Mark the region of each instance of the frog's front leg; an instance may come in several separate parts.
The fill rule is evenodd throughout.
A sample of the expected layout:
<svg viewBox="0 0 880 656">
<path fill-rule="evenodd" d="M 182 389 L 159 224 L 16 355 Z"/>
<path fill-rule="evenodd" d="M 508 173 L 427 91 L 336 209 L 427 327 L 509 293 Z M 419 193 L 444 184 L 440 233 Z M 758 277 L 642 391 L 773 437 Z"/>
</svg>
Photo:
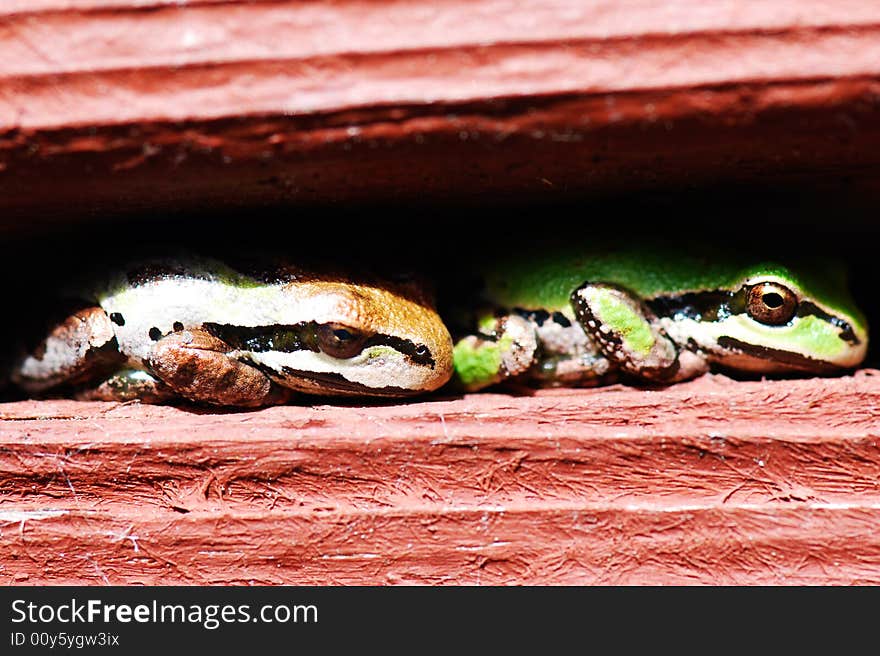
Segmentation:
<svg viewBox="0 0 880 656">
<path fill-rule="evenodd" d="M 11 372 L 11 381 L 29 393 L 39 394 L 60 386 L 81 384 L 96 379 L 118 368 L 125 359 L 118 349 L 118 343 L 109 317 L 101 307 L 84 305 L 69 313 L 61 320 L 51 325 L 45 338 L 31 351 L 22 356 Z"/>
<path fill-rule="evenodd" d="M 580 323 L 605 356 L 615 364 L 624 373 L 649 381 L 669 383 L 690 379 L 707 371 L 708 365 L 704 357 L 691 351 L 681 350 L 665 332 L 656 316 L 641 299 L 627 289 L 615 285 L 587 282 L 573 292 L 571 298 L 573 309 Z"/>
<path fill-rule="evenodd" d="M 455 344 L 453 353 L 456 376 L 459 386 L 468 391 L 476 391 L 519 375 L 525 372 L 534 364 L 538 344 L 536 332 L 533 325 L 523 317 L 513 314 L 498 318 L 490 317 L 480 322 L 480 329 L 477 334 L 464 337 Z"/>
<path fill-rule="evenodd" d="M 272 382 L 263 372 L 232 355 L 233 349 L 223 341 L 201 330 L 195 329 L 174 332 L 158 340 L 153 353 L 146 363 L 150 371 L 163 383 L 177 394 L 192 401 L 217 405 L 247 407 L 255 407 L 282 403 L 289 398 L 289 391 Z"/>
</svg>

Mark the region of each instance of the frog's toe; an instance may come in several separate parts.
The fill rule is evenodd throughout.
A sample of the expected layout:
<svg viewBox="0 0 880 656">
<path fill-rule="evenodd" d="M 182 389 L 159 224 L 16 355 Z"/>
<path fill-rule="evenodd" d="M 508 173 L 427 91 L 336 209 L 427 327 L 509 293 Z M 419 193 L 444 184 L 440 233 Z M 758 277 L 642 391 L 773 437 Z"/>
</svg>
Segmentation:
<svg viewBox="0 0 880 656">
<path fill-rule="evenodd" d="M 465 337 L 458 341 L 454 348 L 454 363 L 457 383 L 467 391 L 475 391 L 520 375 L 529 370 L 533 365 L 538 344 L 536 335 L 533 325 L 519 315 L 510 315 L 497 319 L 493 330 Z"/>
<path fill-rule="evenodd" d="M 37 394 L 45 392 L 59 385 L 72 385 L 98 379 L 109 371 L 119 367 L 124 358 L 118 350 L 118 344 L 110 319 L 101 307 L 84 305 L 75 309 L 58 322 L 53 322 L 44 339 L 32 350 L 22 356 L 11 372 L 11 381 L 26 391 Z"/>
<path fill-rule="evenodd" d="M 261 371 L 231 355 L 232 349 L 223 341 L 205 332 L 197 330 L 185 330 L 167 335 L 156 343 L 155 350 L 147 363 L 151 372 L 178 395 L 196 402 L 226 406 L 255 407 L 280 403 L 287 400 L 288 392 L 275 384 Z"/>
<path fill-rule="evenodd" d="M 675 376 L 679 370 L 678 349 L 659 324 L 656 317 L 638 297 L 631 292 L 619 286 L 601 283 L 585 283 L 572 294 L 571 299 L 574 312 L 586 332 L 595 342 L 603 354 L 624 372 L 649 380 L 667 380 Z"/>
</svg>

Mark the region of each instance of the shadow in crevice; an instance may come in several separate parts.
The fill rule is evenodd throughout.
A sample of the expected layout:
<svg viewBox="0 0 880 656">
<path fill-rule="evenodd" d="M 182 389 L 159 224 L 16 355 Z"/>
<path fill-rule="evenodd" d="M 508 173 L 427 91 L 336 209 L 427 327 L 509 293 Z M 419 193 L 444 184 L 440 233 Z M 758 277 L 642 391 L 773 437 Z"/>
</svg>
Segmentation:
<svg viewBox="0 0 880 656">
<path fill-rule="evenodd" d="M 6 236 L 0 248 L 0 275 L 4 281 L 5 319 L 0 326 L 0 368 L 14 359 L 18 344 L 34 340 L 35 325 L 57 309 L 52 295 L 75 278 L 107 275 L 114 267 L 144 253 L 191 250 L 227 258 L 264 253 L 356 269 L 413 272 L 436 290 L 441 311 L 454 324 L 451 308 L 474 293 L 473 267 L 499 253 L 529 253 L 544 242 L 598 239 L 668 241 L 688 246 L 709 242 L 723 249 L 757 247 L 771 255 L 809 254 L 843 259 L 849 267 L 851 290 L 871 325 L 880 326 L 880 277 L 875 263 L 880 226 L 876 221 L 880 200 L 842 186 L 826 191 L 803 184 L 771 188 L 722 184 L 697 189 L 608 196 L 580 201 L 520 204 L 497 198 L 469 204 L 316 208 L 297 210 L 294 222 L 289 207 L 260 207 L 248 212 L 238 211 L 104 217 L 46 232 Z M 376 399 L 296 396 L 295 405 L 336 405 L 346 407 L 382 407 L 450 397 L 453 389 L 410 399 Z M 865 367 L 880 366 L 880 340 L 872 341 Z M 199 414 L 242 412 L 180 403 L 185 410 Z M 0 400 L 20 400 L 26 395 L 10 387 L 0 388 Z M 516 395 L 533 395 L 533 388 L 506 386 L 502 391 Z"/>
</svg>

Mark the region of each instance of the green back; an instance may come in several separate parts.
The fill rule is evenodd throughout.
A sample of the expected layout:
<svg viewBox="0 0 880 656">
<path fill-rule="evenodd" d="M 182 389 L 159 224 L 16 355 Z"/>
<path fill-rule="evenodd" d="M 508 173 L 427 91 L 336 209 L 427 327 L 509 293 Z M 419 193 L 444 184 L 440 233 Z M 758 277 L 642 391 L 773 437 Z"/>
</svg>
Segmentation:
<svg viewBox="0 0 880 656">
<path fill-rule="evenodd" d="M 501 256 L 484 268 L 488 300 L 501 307 L 544 308 L 551 311 L 568 308 L 570 293 L 587 281 L 619 284 L 634 291 L 646 299 L 673 294 L 711 290 L 737 289 L 744 279 L 760 274 L 777 275 L 794 283 L 813 299 L 836 313 L 843 313 L 860 322 L 865 322 L 847 290 L 845 268 L 840 261 L 830 258 L 798 258 L 772 263 L 738 248 L 723 250 L 710 246 L 691 244 L 681 247 L 661 244 L 643 245 L 623 245 L 597 242 L 585 246 L 569 245 L 522 254 Z"/>
</svg>

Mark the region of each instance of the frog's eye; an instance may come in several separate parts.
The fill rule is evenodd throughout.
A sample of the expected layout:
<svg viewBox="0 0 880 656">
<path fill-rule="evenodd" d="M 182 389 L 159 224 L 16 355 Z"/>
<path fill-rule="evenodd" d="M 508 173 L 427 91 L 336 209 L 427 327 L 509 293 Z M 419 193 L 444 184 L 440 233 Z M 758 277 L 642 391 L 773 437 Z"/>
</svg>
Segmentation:
<svg viewBox="0 0 880 656">
<path fill-rule="evenodd" d="M 788 323 L 792 318 L 797 310 L 798 302 L 797 296 L 788 288 L 777 283 L 768 282 L 756 284 L 749 289 L 747 300 L 747 311 L 750 317 L 764 324 L 776 326 Z"/>
<path fill-rule="evenodd" d="M 316 332 L 317 344 L 320 351 L 335 358 L 344 359 L 350 358 L 358 354 L 362 351 L 364 344 L 370 335 L 341 324 L 331 323 L 318 325 Z"/>
</svg>

